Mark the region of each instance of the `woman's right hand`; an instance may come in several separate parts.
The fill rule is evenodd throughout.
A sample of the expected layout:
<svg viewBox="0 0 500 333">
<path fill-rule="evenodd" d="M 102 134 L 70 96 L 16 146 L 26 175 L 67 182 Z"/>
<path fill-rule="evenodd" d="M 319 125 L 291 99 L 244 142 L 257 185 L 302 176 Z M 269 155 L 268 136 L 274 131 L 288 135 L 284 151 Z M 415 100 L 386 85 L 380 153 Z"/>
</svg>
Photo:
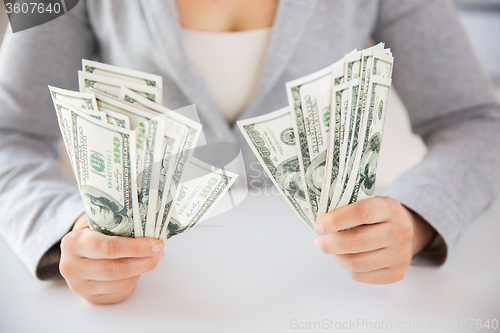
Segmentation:
<svg viewBox="0 0 500 333">
<path fill-rule="evenodd" d="M 109 236 L 90 230 L 86 214 L 82 214 L 77 220 L 72 230 L 61 240 L 61 250 L 60 271 L 71 290 L 93 304 L 107 304 L 119 302 L 129 297 L 134 293 L 139 277 L 143 273 L 153 270 L 164 254 L 162 241 L 151 238 L 133 238 L 114 236 Z"/>
</svg>

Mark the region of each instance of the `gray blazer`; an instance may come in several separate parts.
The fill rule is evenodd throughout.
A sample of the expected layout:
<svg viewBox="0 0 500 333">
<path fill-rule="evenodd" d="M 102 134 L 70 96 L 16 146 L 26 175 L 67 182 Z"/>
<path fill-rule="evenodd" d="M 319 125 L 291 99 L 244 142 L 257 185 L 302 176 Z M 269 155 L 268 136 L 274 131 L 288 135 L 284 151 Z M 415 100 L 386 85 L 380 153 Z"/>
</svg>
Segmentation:
<svg viewBox="0 0 500 333">
<path fill-rule="evenodd" d="M 422 137 L 429 149 L 425 160 L 399 179 L 385 192 L 422 216 L 439 232 L 438 246 L 423 252 L 420 259 L 432 264 L 441 264 L 463 228 L 490 204 L 497 194 L 500 186 L 500 107 L 495 97 L 492 84 L 479 65 L 451 3 L 444 0 L 280 0 L 269 46 L 257 88 L 242 118 L 253 117 L 286 106 L 285 82 L 316 71 L 334 62 L 353 49 L 363 49 L 369 40 L 382 41 L 391 48 L 395 58 L 393 83 L 408 110 L 414 132 Z M 163 75 L 164 81 L 164 105 L 172 109 L 195 103 L 198 109 L 207 141 L 228 141 L 240 144 L 246 165 L 256 160 L 238 131 L 227 124 L 217 109 L 199 72 L 187 59 L 179 35 L 179 23 L 174 0 L 82 0 L 71 12 L 44 25 L 14 34 L 7 32 L 0 53 L 0 232 L 31 272 L 42 280 L 58 275 L 57 244 L 84 210 L 76 185 L 67 177 L 58 163 L 57 146 L 61 138 L 47 84 L 77 90 L 77 72 L 83 58 L 99 57 L 102 62 Z"/>
</svg>

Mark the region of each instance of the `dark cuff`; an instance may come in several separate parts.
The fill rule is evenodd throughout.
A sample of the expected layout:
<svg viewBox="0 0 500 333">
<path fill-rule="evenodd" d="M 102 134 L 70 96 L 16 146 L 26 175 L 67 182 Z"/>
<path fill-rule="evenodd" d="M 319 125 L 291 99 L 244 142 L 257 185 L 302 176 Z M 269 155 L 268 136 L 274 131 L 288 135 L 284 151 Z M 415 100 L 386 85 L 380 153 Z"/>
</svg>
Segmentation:
<svg viewBox="0 0 500 333">
<path fill-rule="evenodd" d="M 36 277 L 41 280 L 50 280 L 61 279 L 62 277 L 59 270 L 59 264 L 61 255 L 60 242 L 59 241 L 46 251 L 39 261 L 35 271 Z"/>
<path fill-rule="evenodd" d="M 437 267 L 443 265 L 447 258 L 448 250 L 445 242 L 443 238 L 440 234 L 436 232 L 435 236 L 428 246 L 415 255 L 412 260 L 411 264 L 417 266 L 432 266 Z"/>
</svg>

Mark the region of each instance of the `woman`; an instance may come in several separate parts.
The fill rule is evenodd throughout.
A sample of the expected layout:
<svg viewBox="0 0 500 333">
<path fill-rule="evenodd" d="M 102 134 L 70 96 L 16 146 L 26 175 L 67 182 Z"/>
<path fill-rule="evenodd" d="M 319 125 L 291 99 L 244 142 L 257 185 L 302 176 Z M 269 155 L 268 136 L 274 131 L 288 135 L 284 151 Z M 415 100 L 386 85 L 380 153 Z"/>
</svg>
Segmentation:
<svg viewBox="0 0 500 333">
<path fill-rule="evenodd" d="M 163 254 L 163 247 L 157 240 L 113 237 L 90 231 L 76 187 L 68 179 L 61 177 L 62 171 L 56 160 L 56 147 L 60 139 L 46 84 L 76 89 L 75 72 L 82 58 L 97 56 L 104 62 L 163 75 L 165 81 L 164 96 L 166 106 L 174 109 L 192 103 L 197 105 L 207 140 L 240 143 L 248 166 L 256 160 L 233 125 L 236 119 L 251 117 L 278 109 L 287 103 L 284 83 L 330 65 L 354 48 L 363 49 L 370 38 L 385 42 L 395 55 L 394 85 L 408 109 L 414 132 L 422 136 L 430 151 L 424 161 L 398 180 L 384 193 L 388 196 L 367 199 L 326 214 L 316 224 L 317 246 L 348 270 L 354 280 L 370 283 L 391 283 L 402 279 L 411 261 L 440 266 L 461 230 L 491 203 L 499 188 L 500 132 L 499 108 L 491 84 L 479 66 L 451 3 L 445 0 L 341 0 L 337 1 L 265 0 L 166 0 L 118 1 L 86 0 L 81 2 L 66 15 L 33 29 L 6 36 L 1 52 L 0 75 L 0 200 L 4 218 L 1 224 L 2 234 L 13 244 L 21 244 L 14 249 L 32 272 L 40 279 L 53 278 L 59 272 L 45 268 L 60 261 L 57 250 L 61 237 L 60 271 L 71 289 L 92 303 L 119 302 L 133 293 L 140 274 L 153 269 Z"/>
</svg>

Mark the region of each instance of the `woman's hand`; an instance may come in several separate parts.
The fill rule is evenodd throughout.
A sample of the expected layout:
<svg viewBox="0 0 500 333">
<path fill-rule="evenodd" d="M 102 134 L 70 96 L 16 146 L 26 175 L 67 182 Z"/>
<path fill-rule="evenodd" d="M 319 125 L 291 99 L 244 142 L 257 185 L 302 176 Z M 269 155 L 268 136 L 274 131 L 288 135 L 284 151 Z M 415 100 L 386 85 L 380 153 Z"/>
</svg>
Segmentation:
<svg viewBox="0 0 500 333">
<path fill-rule="evenodd" d="M 315 241 L 315 245 L 325 253 L 332 254 L 339 265 L 347 269 L 352 278 L 357 281 L 375 284 L 386 284 L 400 281 L 404 276 L 413 256 L 425 247 L 435 234 L 435 230 L 416 214 L 404 207 L 396 200 L 389 197 L 375 197 L 356 202 L 323 215 L 316 224 L 315 232 L 320 235 Z"/>
<path fill-rule="evenodd" d="M 88 225 L 87 216 L 83 213 L 76 222 L 72 230 L 61 240 L 61 250 L 60 271 L 71 290 L 89 302 L 97 304 L 106 304 L 119 302 L 129 297 L 134 293 L 139 277 L 143 273 L 153 270 L 164 253 L 162 241 L 150 238 L 133 238 L 113 236 L 109 236 L 90 230 Z"/>
</svg>

